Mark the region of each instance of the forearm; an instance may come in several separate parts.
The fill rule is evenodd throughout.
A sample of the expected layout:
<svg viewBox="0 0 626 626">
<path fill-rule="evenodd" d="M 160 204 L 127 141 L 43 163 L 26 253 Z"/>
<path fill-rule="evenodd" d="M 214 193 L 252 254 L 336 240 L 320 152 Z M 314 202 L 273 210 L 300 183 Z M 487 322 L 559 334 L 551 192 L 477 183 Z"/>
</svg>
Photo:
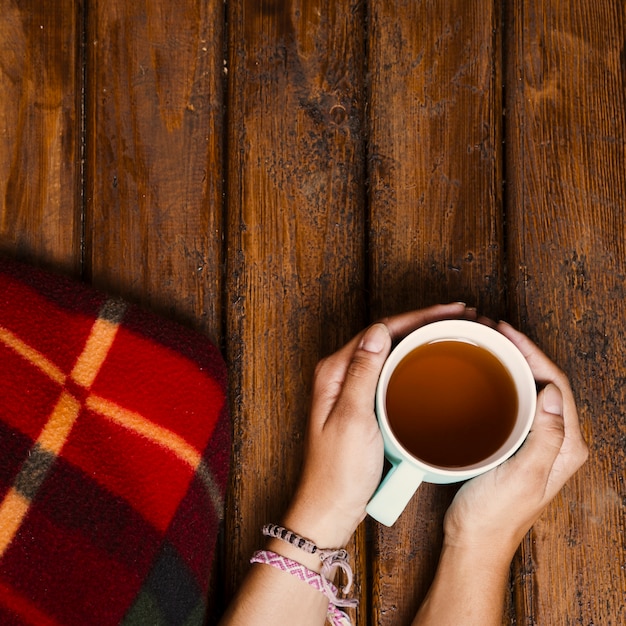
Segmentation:
<svg viewBox="0 0 626 626">
<path fill-rule="evenodd" d="M 301 624 L 305 626 L 322 626 L 325 621 L 329 602 L 323 594 L 290 574 L 264 564 L 254 564 L 240 589 L 235 600 L 220 623 L 221 626 L 267 626 L 277 624 Z"/>
<path fill-rule="evenodd" d="M 330 601 L 321 591 L 288 572 L 282 571 L 266 564 L 253 564 L 234 601 L 219 626 L 267 626 L 277 624 L 301 624 L 305 626 L 320 626 L 325 623 Z M 344 547 L 352 533 L 339 530 L 340 526 L 318 509 L 315 515 L 306 502 L 299 498 L 283 519 L 283 525 L 322 547 Z M 311 554 L 280 539 L 269 538 L 265 545 L 266 550 L 304 566 L 309 572 L 320 573 L 323 566 L 318 554 Z"/>
<path fill-rule="evenodd" d="M 508 581 L 510 560 L 508 553 L 486 555 L 481 551 L 464 547 L 444 545 L 434 581 L 414 621 L 412 626 L 485 626 L 501 626 L 505 592 Z"/>
</svg>

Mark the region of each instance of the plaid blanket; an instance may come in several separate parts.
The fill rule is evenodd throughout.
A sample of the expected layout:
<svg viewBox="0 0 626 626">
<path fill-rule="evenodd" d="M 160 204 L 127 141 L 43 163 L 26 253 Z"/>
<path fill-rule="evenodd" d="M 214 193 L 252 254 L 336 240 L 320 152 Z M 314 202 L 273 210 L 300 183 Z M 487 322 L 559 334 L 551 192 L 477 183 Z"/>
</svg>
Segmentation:
<svg viewBox="0 0 626 626">
<path fill-rule="evenodd" d="M 0 259 L 0 625 L 11 626 L 20 624 L 52 625 L 175 624 L 190 626 L 203 623 L 211 567 L 229 467 L 230 429 L 227 412 L 225 366 L 217 349 L 203 336 L 74 282 Z"/>
</svg>

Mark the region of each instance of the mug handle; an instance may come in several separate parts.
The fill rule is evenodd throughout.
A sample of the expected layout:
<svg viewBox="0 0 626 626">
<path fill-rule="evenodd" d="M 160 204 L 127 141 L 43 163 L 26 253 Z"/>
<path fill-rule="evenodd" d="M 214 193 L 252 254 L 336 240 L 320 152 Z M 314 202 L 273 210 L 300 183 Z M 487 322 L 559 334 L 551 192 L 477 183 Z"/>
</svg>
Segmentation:
<svg viewBox="0 0 626 626">
<path fill-rule="evenodd" d="M 376 520 L 387 526 L 392 526 L 405 508 L 424 478 L 425 473 L 414 465 L 406 461 L 401 461 L 393 466 L 381 483 L 366 508 L 367 513 Z"/>
</svg>

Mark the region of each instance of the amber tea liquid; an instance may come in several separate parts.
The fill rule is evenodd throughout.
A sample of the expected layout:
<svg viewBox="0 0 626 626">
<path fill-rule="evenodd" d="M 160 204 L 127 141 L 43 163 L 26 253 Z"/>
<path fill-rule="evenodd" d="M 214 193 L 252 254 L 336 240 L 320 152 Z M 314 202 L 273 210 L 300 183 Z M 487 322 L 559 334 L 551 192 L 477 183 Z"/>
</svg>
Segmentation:
<svg viewBox="0 0 626 626">
<path fill-rule="evenodd" d="M 469 343 L 445 340 L 420 346 L 407 355 L 397 366 L 389 381 L 386 396 L 387 417 L 392 431 L 402 446 L 414 456 L 431 465 L 447 468 L 458 468 L 478 463 L 498 450 L 513 430 L 518 410 L 518 401 L 513 379 L 501 362 L 489 351 Z"/>
</svg>

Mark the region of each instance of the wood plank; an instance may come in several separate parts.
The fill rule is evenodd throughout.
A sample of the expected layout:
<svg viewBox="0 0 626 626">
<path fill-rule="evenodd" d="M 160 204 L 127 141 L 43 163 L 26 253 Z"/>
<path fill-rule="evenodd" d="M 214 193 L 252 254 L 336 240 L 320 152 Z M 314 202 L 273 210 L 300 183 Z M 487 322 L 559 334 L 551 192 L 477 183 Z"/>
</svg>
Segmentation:
<svg viewBox="0 0 626 626">
<path fill-rule="evenodd" d="M 404 2 L 380 0 L 370 2 L 369 64 L 371 76 L 369 112 L 369 154 L 371 194 L 370 264 L 371 306 L 374 317 L 440 302 L 462 300 L 479 307 L 481 312 L 498 318 L 504 311 L 503 228 L 501 213 L 501 133 L 500 14 L 492 1 Z M 442 518 L 452 495 L 449 488 L 422 484 L 406 511 L 391 529 L 372 524 L 375 541 L 373 572 L 374 624 L 409 624 L 430 585 L 439 554 Z"/>
<path fill-rule="evenodd" d="M 626 624 L 626 584 L 624 531 L 626 515 L 624 397 L 626 339 L 624 335 L 626 259 L 624 233 L 626 229 L 626 96 L 624 90 L 624 43 L 626 35 L 624 4 L 616 0 L 599 0 L 592 2 L 514 1 L 509 7 L 506 31 L 512 34 L 507 50 L 507 170 L 511 310 L 518 312 L 517 321 L 570 375 L 591 454 L 589 462 L 562 492 L 526 539 L 516 570 L 515 586 L 518 620 L 529 624 Z"/>
<path fill-rule="evenodd" d="M 86 256 L 88 271 L 94 283 L 209 333 L 217 341 L 221 336 L 221 281 L 223 254 L 222 202 L 223 158 L 222 148 L 224 15 L 222 1 L 183 0 L 173 3 L 160 0 L 133 2 L 95 0 L 89 7 L 87 37 L 87 160 L 86 185 L 88 198 Z"/>
<path fill-rule="evenodd" d="M 229 4 L 230 47 L 229 56 L 228 251 L 228 332 L 233 398 L 232 409 L 237 443 L 226 530 L 227 598 L 231 596 L 247 570 L 250 554 L 262 544 L 261 525 L 279 519 L 293 490 L 299 472 L 312 376 L 318 358 L 337 349 L 364 325 L 364 215 L 362 118 L 363 114 L 364 14 L 361 3 L 348 1 L 262 2 L 247 0 Z M 365 592 L 363 573 L 359 567 L 357 585 Z M 359 546 L 351 546 L 351 554 L 363 553 Z M 365 610 L 359 616 L 359 624 L 364 624 Z"/>
<path fill-rule="evenodd" d="M 0 0 L 0 158 L 0 251 L 75 275 L 80 273 L 81 230 L 80 143 L 82 8 L 79 0 L 62 0 L 52 3 L 30 0 L 18 3 L 12 0 Z"/>
</svg>

